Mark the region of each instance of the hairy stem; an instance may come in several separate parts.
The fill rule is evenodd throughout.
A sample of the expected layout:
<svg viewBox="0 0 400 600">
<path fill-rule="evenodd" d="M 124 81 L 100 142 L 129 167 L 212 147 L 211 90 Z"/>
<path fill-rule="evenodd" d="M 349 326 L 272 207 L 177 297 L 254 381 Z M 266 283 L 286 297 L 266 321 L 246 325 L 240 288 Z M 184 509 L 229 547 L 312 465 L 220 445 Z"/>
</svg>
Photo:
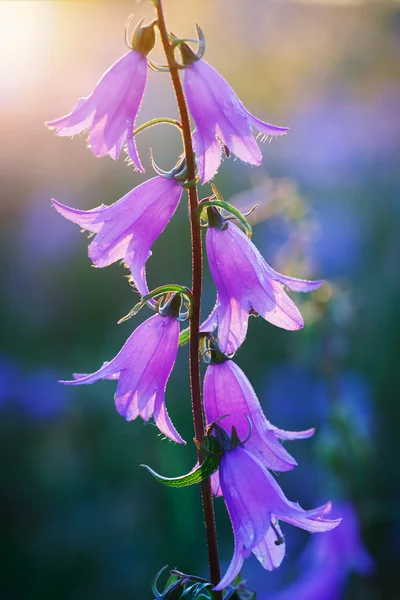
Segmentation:
<svg viewBox="0 0 400 600">
<path fill-rule="evenodd" d="M 194 426 L 196 439 L 201 442 L 204 436 L 204 414 L 201 394 L 200 375 L 199 340 L 200 318 L 200 307 L 202 287 L 202 242 L 200 225 L 197 218 L 198 198 L 197 186 L 193 185 L 188 190 L 192 248 L 192 293 L 193 297 L 192 316 L 190 323 L 190 380 Z M 162 0 L 157 0 L 155 4 L 158 18 L 158 26 L 167 61 L 170 69 L 170 73 L 179 110 L 182 128 L 182 135 L 188 175 L 188 181 L 194 180 L 196 169 L 189 116 L 185 98 L 179 74 L 174 61 L 173 49 L 169 41 L 162 4 Z M 214 511 L 210 480 L 208 478 L 201 483 L 202 501 L 204 514 L 211 582 L 215 585 L 221 580 L 218 552 Z M 217 600 L 222 600 L 222 593 L 215 593 Z M 198 457 L 200 463 L 203 458 L 198 448 Z"/>
</svg>

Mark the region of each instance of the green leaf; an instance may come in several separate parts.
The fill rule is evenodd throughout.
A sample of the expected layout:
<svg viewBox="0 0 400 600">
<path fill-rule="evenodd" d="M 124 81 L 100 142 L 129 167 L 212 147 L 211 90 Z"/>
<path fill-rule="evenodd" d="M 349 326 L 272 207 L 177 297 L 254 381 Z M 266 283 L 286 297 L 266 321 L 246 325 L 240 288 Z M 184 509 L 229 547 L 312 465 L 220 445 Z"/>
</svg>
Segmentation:
<svg viewBox="0 0 400 600">
<path fill-rule="evenodd" d="M 189 342 L 190 338 L 190 328 L 188 327 L 180 332 L 179 341 L 179 346 L 182 346 Z"/>
<path fill-rule="evenodd" d="M 208 477 L 218 469 L 220 461 L 220 455 L 208 455 L 201 465 L 189 473 L 180 477 L 170 478 L 165 477 L 157 473 L 147 465 L 140 465 L 149 471 L 157 481 L 167 486 L 172 487 L 179 488 L 197 484 L 201 482 Z"/>
</svg>

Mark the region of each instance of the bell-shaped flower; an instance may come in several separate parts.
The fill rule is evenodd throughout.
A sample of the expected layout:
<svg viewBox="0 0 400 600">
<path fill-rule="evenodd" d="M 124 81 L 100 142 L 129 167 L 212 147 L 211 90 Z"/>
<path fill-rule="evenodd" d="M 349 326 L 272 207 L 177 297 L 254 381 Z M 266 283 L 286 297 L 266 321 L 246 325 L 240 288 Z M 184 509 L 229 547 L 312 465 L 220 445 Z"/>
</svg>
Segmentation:
<svg viewBox="0 0 400 600">
<path fill-rule="evenodd" d="M 258 399 L 249 381 L 243 371 L 230 359 L 225 362 L 210 364 L 207 368 L 204 380 L 203 391 L 205 415 L 208 424 L 217 421 L 220 427 L 230 434 L 234 426 L 240 440 L 244 440 L 249 432 L 249 421 L 252 428 L 250 438 L 243 446 L 257 456 L 267 468 L 276 471 L 287 471 L 293 469 L 297 463 L 281 444 L 279 440 L 292 440 L 308 438 L 313 435 L 314 429 L 298 432 L 292 432 L 281 430 L 270 423 L 266 418 L 263 412 Z M 213 487 L 217 484 L 213 481 Z"/>
<path fill-rule="evenodd" d="M 271 323 L 286 330 L 298 330 L 305 324 L 299 310 L 282 288 L 286 286 L 293 291 L 308 292 L 317 289 L 323 281 L 311 281 L 288 277 L 277 272 L 269 266 L 249 238 L 233 223 L 227 222 L 221 227 L 209 226 L 206 237 L 207 255 L 211 273 L 217 289 L 217 301 L 213 311 L 201 327 L 202 332 L 211 332 L 218 326 L 218 344 L 221 352 L 228 354 L 236 351 L 243 342 L 247 333 L 249 314 L 258 314 Z"/>
<path fill-rule="evenodd" d="M 308 511 L 301 508 L 299 504 L 288 500 L 275 480 L 258 457 L 243 447 L 238 446 L 234 449 L 225 452 L 221 458 L 219 469 L 221 489 L 233 528 L 235 546 L 233 558 L 227 572 L 215 589 L 222 590 L 231 583 L 238 574 L 245 559 L 253 552 L 264 568 L 270 571 L 278 567 L 282 561 L 285 553 L 284 539 L 278 524 L 279 519 L 311 532 L 323 532 L 331 530 L 339 524 L 342 519 L 330 520 L 323 518 L 331 509 L 330 503 Z"/>
<path fill-rule="evenodd" d="M 75 380 L 61 382 L 70 385 L 92 384 L 100 379 L 118 379 L 115 400 L 117 411 L 129 421 L 133 420 L 140 416 L 147 422 L 153 415 L 155 424 L 162 433 L 172 440 L 178 443 L 185 443 L 176 430 L 170 419 L 165 406 L 165 388 L 176 359 L 180 329 L 178 320 L 171 316 L 162 316 L 157 314 L 144 322 L 133 332 L 117 355 L 109 362 L 104 363 L 100 369 L 91 374 L 74 374 Z"/>
<path fill-rule="evenodd" d="M 96 234 L 89 246 L 88 254 L 97 267 L 105 267 L 119 260 L 123 259 L 131 270 L 133 281 L 142 296 L 149 293 L 146 280 L 145 265 L 151 254 L 150 248 L 154 242 L 163 231 L 173 215 L 179 203 L 182 193 L 182 188 L 175 179 L 168 179 L 157 176 L 136 187 L 117 202 L 109 206 L 102 205 L 97 208 L 86 211 L 71 208 L 52 200 L 57 211 L 69 220 L 79 225 L 83 229 Z"/>
<path fill-rule="evenodd" d="M 189 109 L 196 126 L 196 130 L 193 134 L 199 175 L 203 183 L 209 181 L 216 173 L 220 165 L 222 154 L 221 143 L 227 147 L 232 153 L 245 162 L 254 165 L 260 165 L 262 161 L 262 155 L 253 133 L 252 128 L 265 136 L 280 136 L 287 132 L 288 128 L 275 126 L 262 121 L 253 116 L 244 106 L 234 91 L 222 76 L 204 60 L 190 57 L 185 57 L 183 52 L 183 59 L 190 63 L 184 70 L 184 89 Z"/>
<path fill-rule="evenodd" d="M 128 153 L 137 170 L 144 171 L 139 158 L 133 134 L 136 118 L 140 108 L 147 80 L 147 61 L 146 56 L 155 44 L 154 23 L 143 27 L 141 21 L 136 28 L 132 38 L 131 50 L 115 62 L 103 75 L 90 95 L 79 99 L 78 103 L 70 113 L 60 118 L 46 123 L 48 127 L 54 129 L 57 136 L 73 136 L 89 128 L 88 146 L 95 155 L 99 157 L 109 154 L 112 158 L 117 159 L 126 139 Z"/>
</svg>

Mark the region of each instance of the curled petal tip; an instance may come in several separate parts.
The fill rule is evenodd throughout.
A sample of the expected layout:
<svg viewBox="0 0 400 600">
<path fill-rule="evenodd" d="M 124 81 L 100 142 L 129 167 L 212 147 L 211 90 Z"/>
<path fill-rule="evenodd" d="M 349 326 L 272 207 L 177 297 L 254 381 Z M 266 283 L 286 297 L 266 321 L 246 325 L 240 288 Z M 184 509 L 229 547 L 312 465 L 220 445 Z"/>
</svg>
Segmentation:
<svg viewBox="0 0 400 600">
<path fill-rule="evenodd" d="M 66 385 L 73 385 L 77 383 L 77 380 L 58 380 L 58 384 L 59 383 Z"/>
<path fill-rule="evenodd" d="M 333 502 L 329 501 L 320 507 L 321 511 L 321 514 L 327 514 L 331 512 L 332 508 L 332 503 Z M 340 522 L 341 519 L 337 520 Z"/>
</svg>

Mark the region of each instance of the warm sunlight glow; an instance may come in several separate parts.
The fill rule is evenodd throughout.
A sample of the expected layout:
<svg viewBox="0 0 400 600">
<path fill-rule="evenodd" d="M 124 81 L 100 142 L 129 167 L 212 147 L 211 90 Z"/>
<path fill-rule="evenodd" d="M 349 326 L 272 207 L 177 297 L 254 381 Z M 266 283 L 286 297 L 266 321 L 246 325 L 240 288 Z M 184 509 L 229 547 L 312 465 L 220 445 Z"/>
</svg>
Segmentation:
<svg viewBox="0 0 400 600">
<path fill-rule="evenodd" d="M 54 40 L 54 17 L 56 5 L 51 2 L 21 1 L 17 2 L 12 1 L 0 2 L 0 71 L 1 75 L 0 84 L 0 104 L 12 104 L 17 93 L 23 90 L 28 90 L 30 86 L 35 84 L 51 60 L 51 47 Z"/>
</svg>

